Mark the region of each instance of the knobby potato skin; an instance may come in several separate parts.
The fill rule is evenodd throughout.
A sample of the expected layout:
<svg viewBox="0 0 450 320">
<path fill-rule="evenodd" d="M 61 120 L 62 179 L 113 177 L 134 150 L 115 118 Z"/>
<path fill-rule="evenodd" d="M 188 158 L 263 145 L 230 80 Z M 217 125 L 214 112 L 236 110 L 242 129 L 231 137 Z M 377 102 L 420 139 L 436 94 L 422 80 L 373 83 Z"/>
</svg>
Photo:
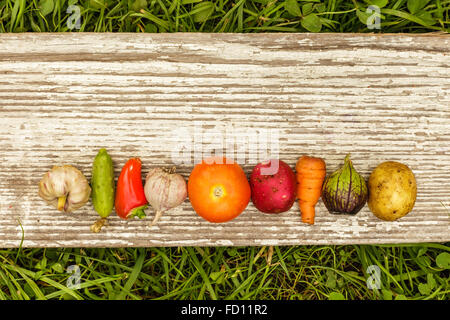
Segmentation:
<svg viewBox="0 0 450 320">
<path fill-rule="evenodd" d="M 409 167 L 401 163 L 392 161 L 381 163 L 371 174 L 368 181 L 369 193 L 368 207 L 380 219 L 388 221 L 394 221 L 406 215 L 413 210 L 417 193 L 417 187 L 415 177 L 413 173 Z"/>
</svg>

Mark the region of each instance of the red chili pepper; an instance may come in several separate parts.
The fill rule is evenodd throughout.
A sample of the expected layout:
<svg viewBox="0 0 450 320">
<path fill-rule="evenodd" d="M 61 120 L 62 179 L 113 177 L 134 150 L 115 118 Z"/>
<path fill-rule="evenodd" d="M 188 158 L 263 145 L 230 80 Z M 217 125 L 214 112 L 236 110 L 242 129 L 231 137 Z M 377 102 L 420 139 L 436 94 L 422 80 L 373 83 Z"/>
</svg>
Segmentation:
<svg viewBox="0 0 450 320">
<path fill-rule="evenodd" d="M 141 160 L 138 158 L 129 159 L 124 166 L 119 177 L 116 190 L 115 209 L 119 217 L 126 219 L 136 216 L 140 218 L 144 218 L 145 214 L 144 210 L 148 207 L 148 202 L 145 196 L 141 175 Z"/>
</svg>

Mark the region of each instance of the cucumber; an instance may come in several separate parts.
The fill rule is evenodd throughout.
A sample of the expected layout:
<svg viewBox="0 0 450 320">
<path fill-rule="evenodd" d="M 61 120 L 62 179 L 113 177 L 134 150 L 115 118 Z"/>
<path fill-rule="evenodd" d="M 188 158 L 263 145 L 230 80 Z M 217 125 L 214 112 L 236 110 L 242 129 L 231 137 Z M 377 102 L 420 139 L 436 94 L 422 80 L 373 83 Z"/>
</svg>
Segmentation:
<svg viewBox="0 0 450 320">
<path fill-rule="evenodd" d="M 99 214 L 101 218 L 105 218 L 109 216 L 113 210 L 114 204 L 115 185 L 114 178 L 114 170 L 112 160 L 105 148 L 100 149 L 93 162 L 91 183 L 92 193 L 92 201 L 95 211 Z"/>
</svg>

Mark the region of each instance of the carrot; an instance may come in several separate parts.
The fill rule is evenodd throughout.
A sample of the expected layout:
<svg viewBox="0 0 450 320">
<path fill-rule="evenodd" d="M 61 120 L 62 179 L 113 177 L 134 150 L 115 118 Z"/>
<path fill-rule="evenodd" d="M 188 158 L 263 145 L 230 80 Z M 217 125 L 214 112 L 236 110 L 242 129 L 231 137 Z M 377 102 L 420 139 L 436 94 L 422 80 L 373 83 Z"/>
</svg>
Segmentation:
<svg viewBox="0 0 450 320">
<path fill-rule="evenodd" d="M 297 187 L 297 197 L 299 200 L 299 204 L 302 222 L 312 224 L 314 224 L 315 211 L 315 207 L 321 195 L 322 187 L 326 174 L 326 166 L 323 159 L 306 156 L 302 156 L 297 162 L 296 167 L 296 175 L 298 184 Z"/>
</svg>

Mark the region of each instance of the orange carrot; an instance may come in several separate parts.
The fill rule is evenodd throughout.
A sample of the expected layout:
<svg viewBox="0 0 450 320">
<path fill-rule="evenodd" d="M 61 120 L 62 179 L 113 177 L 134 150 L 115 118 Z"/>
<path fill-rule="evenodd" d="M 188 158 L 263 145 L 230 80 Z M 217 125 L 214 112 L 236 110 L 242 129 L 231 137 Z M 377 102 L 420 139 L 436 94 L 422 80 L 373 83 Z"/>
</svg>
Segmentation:
<svg viewBox="0 0 450 320">
<path fill-rule="evenodd" d="M 314 224 L 315 211 L 315 207 L 321 195 L 323 182 L 326 175 L 326 166 L 323 159 L 306 156 L 302 156 L 297 162 L 296 167 L 296 175 L 298 184 L 297 187 L 297 197 L 299 200 L 299 204 L 302 222 L 312 224 Z"/>
</svg>

